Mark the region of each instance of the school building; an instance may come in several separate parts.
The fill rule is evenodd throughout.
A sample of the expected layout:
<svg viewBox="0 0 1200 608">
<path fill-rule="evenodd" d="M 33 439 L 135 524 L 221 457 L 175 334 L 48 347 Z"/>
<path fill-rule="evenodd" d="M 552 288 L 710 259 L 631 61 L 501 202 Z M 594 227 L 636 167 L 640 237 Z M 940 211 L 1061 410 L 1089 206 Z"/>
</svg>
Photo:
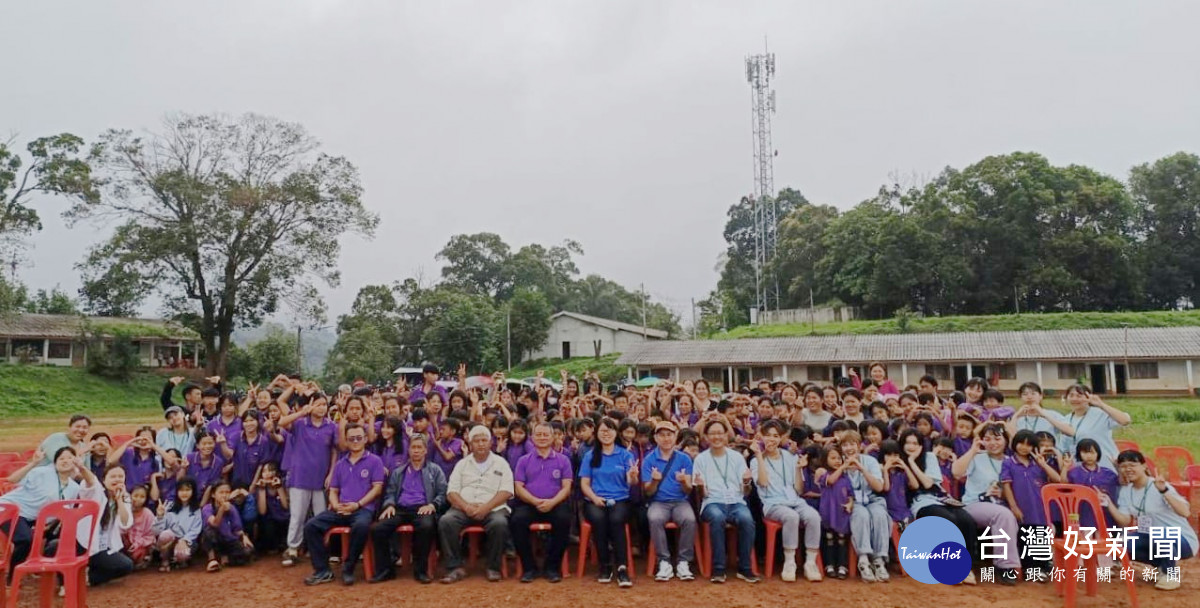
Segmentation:
<svg viewBox="0 0 1200 608">
<path fill-rule="evenodd" d="M 1200 363 L 1200 327 L 1039 331 L 873 335 L 845 335 L 725 340 L 656 341 L 633 344 L 616 362 L 627 367 L 629 378 L 652 376 L 680 380 L 703 378 L 728 392 L 764 379 L 832 384 L 855 368 L 862 377 L 867 377 L 866 364 L 876 361 L 886 364 L 889 378 L 900 387 L 916 383 L 922 375 L 933 374 L 943 388 L 962 388 L 969 377 L 979 376 L 1006 393 L 1015 393 L 1021 383 L 1034 380 L 1050 391 L 1061 391 L 1080 381 L 1099 394 L 1163 395 L 1196 395 L 1196 370 Z"/>
<path fill-rule="evenodd" d="M 110 340 L 117 331 L 130 336 L 139 351 L 139 359 L 142 367 L 187 368 L 198 367 L 201 349 L 199 336 L 193 331 L 173 322 L 157 319 L 148 319 L 19 313 L 8 316 L 0 316 L 0 360 L 13 364 L 31 364 L 81 367 L 86 365 L 89 337 L 98 337 L 102 340 Z"/>
</svg>

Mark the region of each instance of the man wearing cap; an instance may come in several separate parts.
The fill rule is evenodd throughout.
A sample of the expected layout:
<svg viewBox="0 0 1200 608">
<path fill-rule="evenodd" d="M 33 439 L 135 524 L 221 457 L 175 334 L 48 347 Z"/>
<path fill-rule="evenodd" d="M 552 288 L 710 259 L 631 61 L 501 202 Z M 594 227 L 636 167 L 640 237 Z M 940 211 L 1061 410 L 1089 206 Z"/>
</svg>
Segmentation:
<svg viewBox="0 0 1200 608">
<path fill-rule="evenodd" d="M 447 491 L 447 497 L 451 507 L 440 519 L 438 524 L 440 545 L 445 559 L 447 573 L 441 583 L 454 583 L 466 578 L 467 573 L 463 566 L 461 533 L 467 526 L 482 526 L 485 532 L 487 579 L 491 582 L 499 582 L 501 562 L 508 536 L 508 500 L 514 496 L 514 483 L 512 470 L 505 459 L 491 451 L 491 433 L 485 426 L 473 426 L 467 435 L 472 455 L 459 461 L 450 475 Z"/>
<path fill-rule="evenodd" d="M 442 403 L 448 405 L 449 403 L 449 397 L 445 387 L 437 384 L 440 374 L 438 367 L 432 363 L 428 363 L 423 366 L 423 376 L 422 383 L 412 389 L 408 397 L 409 402 L 414 402 L 419 399 L 425 401 L 430 393 L 436 393 L 440 394 Z"/>
<path fill-rule="evenodd" d="M 651 536 L 659 565 L 655 577 L 655 581 L 669 581 L 673 576 L 685 581 L 695 580 L 688 563 L 696 559 L 694 547 L 697 530 L 697 520 L 693 507 L 687 499 L 692 490 L 691 480 L 692 462 L 689 456 L 676 448 L 677 432 L 676 425 L 669 421 L 661 421 L 655 424 L 654 440 L 659 447 L 644 456 L 640 473 L 643 480 L 644 495 L 649 498 L 647 517 Z M 671 564 L 671 553 L 666 534 L 666 525 L 673 521 L 679 528 L 678 554 L 679 558 L 674 569 Z"/>
<path fill-rule="evenodd" d="M 185 412 L 181 407 L 172 405 L 163 413 L 168 426 L 157 431 L 155 443 L 164 450 L 176 449 L 182 455 L 186 457 L 194 451 L 195 443 L 195 436 L 188 423 Z"/>
<path fill-rule="evenodd" d="M 553 427 L 547 422 L 539 422 L 533 429 L 532 440 L 536 450 L 520 457 L 514 473 L 515 494 L 519 500 L 513 508 L 510 525 L 516 550 L 521 560 L 523 572 L 521 582 L 531 582 L 543 573 L 551 583 L 561 582 L 560 565 L 568 544 L 572 520 L 571 510 L 567 502 L 572 486 L 572 465 L 568 456 L 552 449 L 554 438 Z M 533 523 L 547 523 L 551 525 L 551 539 L 546 551 L 544 568 L 539 570 L 533 556 L 530 527 Z"/>
</svg>

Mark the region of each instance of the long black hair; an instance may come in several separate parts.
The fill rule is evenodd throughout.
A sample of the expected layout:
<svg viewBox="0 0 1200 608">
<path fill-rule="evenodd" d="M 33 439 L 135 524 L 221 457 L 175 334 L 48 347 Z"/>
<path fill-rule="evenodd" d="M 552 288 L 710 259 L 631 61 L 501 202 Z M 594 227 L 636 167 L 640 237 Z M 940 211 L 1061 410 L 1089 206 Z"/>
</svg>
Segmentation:
<svg viewBox="0 0 1200 608">
<path fill-rule="evenodd" d="M 104 486 L 104 478 L 100 482 L 102 491 L 106 493 L 106 504 L 100 520 L 100 529 L 108 528 L 120 507 L 120 505 L 108 495 L 108 490 Z M 105 479 L 109 473 L 115 470 L 120 470 L 125 473 L 128 473 L 121 464 L 114 464 L 106 468 L 104 475 Z"/>
<path fill-rule="evenodd" d="M 190 477 L 184 477 L 177 482 L 176 489 L 176 500 L 171 503 L 170 512 L 175 513 L 179 513 L 183 506 L 187 506 L 192 512 L 198 512 L 200 508 L 200 493 L 198 490 L 196 481 Z M 178 499 L 178 490 L 186 486 L 192 488 L 192 495 L 189 501 L 185 504 Z"/>
<path fill-rule="evenodd" d="M 603 455 L 603 447 L 598 438 L 598 434 L 600 427 L 607 427 L 613 430 L 616 435 L 614 439 L 614 449 L 621 448 L 619 427 L 618 423 L 613 419 L 609 417 L 602 417 L 596 427 L 596 439 L 591 454 L 590 465 L 593 469 L 601 467 Z"/>
</svg>

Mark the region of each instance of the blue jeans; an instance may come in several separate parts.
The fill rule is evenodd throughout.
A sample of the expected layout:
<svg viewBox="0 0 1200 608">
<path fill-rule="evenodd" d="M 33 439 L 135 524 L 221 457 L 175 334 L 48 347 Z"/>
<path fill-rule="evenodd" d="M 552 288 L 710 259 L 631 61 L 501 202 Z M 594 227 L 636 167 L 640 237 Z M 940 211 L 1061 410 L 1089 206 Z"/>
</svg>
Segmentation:
<svg viewBox="0 0 1200 608">
<path fill-rule="evenodd" d="M 706 505 L 701 514 L 701 520 L 709 525 L 712 554 L 711 558 L 712 574 L 724 574 L 726 567 L 726 539 L 725 528 L 726 524 L 733 524 L 737 530 L 738 554 L 738 571 L 747 575 L 751 575 L 751 555 L 755 539 L 755 522 L 747 505 L 743 503 L 727 504 L 713 504 Z"/>
<path fill-rule="evenodd" d="M 1169 568 L 1175 567 L 1177 563 L 1176 559 L 1160 558 L 1151 559 L 1151 545 L 1149 535 L 1135 533 L 1130 536 L 1131 540 L 1129 556 L 1131 560 L 1152 565 L 1164 572 Z M 1180 540 L 1180 559 L 1187 559 L 1192 557 L 1193 551 L 1185 540 Z"/>
<path fill-rule="evenodd" d="M 329 551 L 324 541 L 324 536 L 331 528 L 345 526 L 350 528 L 349 554 L 344 561 L 343 572 L 353 572 L 356 564 L 361 557 L 367 541 L 374 513 L 367 509 L 360 509 L 349 515 L 341 515 L 331 510 L 325 511 L 309 520 L 304 527 L 304 535 L 315 573 L 319 573 L 329 571 Z"/>
</svg>

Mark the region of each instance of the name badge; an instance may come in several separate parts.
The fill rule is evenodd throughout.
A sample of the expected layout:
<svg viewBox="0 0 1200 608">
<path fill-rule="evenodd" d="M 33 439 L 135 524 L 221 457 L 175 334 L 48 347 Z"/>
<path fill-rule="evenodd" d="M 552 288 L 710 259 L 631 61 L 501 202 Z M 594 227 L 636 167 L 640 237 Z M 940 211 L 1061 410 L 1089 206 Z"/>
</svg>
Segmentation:
<svg viewBox="0 0 1200 608">
<path fill-rule="evenodd" d="M 1145 515 L 1143 515 L 1136 518 L 1137 527 L 1139 535 L 1147 536 L 1150 534 L 1151 518 Z"/>
</svg>

